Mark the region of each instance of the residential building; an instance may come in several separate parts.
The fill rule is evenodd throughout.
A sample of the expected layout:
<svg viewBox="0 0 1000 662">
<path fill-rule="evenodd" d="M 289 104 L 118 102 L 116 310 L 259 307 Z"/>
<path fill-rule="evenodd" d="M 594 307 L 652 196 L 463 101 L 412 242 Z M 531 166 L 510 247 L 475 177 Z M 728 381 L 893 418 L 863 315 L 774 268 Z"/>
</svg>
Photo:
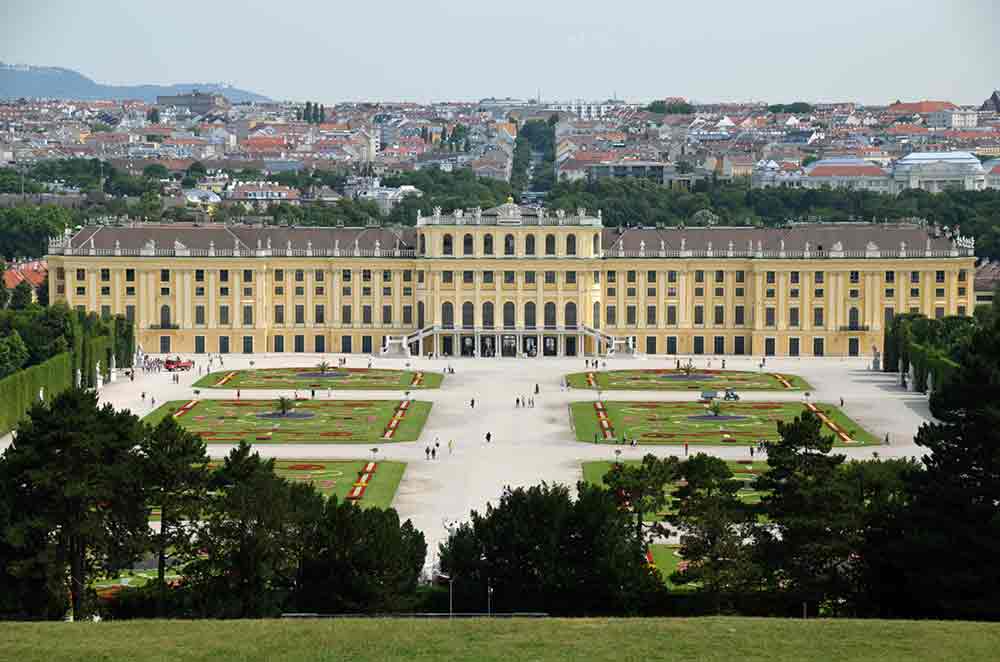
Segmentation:
<svg viewBox="0 0 1000 662">
<path fill-rule="evenodd" d="M 978 121 L 978 113 L 974 110 L 950 109 L 931 112 L 927 117 L 927 122 L 929 126 L 933 127 L 953 129 L 963 129 L 976 128 Z"/>
</svg>

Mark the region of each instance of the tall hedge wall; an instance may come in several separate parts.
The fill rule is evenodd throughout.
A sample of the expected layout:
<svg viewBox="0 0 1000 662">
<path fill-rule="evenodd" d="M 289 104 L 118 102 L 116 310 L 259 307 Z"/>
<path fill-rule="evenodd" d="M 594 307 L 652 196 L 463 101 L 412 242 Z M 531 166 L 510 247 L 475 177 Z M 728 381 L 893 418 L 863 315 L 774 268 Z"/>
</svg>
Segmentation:
<svg viewBox="0 0 1000 662">
<path fill-rule="evenodd" d="M 4 434 L 13 429 L 24 414 L 38 398 L 40 388 L 44 388 L 46 401 L 73 383 L 73 358 L 70 353 L 64 352 L 40 364 L 20 371 L 0 380 L 0 434 Z"/>
</svg>

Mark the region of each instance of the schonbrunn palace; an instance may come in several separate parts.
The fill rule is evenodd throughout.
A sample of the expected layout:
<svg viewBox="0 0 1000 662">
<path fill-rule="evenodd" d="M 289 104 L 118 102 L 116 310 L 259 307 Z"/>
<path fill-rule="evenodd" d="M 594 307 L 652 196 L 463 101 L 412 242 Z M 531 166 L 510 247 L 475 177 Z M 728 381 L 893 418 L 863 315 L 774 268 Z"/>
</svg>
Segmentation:
<svg viewBox="0 0 1000 662">
<path fill-rule="evenodd" d="M 884 324 L 895 312 L 919 312 L 932 317 L 969 314 L 973 306 L 974 244 L 921 224 L 805 223 L 776 228 L 724 227 L 607 228 L 599 215 L 550 213 L 509 203 L 487 210 L 468 210 L 419 218 L 416 227 L 294 227 L 247 225 L 136 224 L 129 226 L 87 226 L 49 243 L 50 299 L 104 315 L 122 314 L 135 321 L 138 344 L 147 352 L 176 353 L 329 352 L 464 356 L 573 356 L 615 353 L 810 356 L 866 355 L 881 350 Z"/>
</svg>

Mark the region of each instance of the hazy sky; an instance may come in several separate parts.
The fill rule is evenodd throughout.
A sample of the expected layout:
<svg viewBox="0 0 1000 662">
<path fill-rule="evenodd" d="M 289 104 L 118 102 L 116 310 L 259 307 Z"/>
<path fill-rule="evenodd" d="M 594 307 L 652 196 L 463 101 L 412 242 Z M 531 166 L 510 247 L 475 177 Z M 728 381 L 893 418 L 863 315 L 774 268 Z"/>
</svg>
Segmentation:
<svg viewBox="0 0 1000 662">
<path fill-rule="evenodd" d="M 995 0 L 838 0 L 831 2 L 768 0 L 761 2 L 638 0 L 386 0 L 305 2 L 211 1 L 0 0 L 0 62 L 66 66 L 106 84 L 223 81 L 280 99 L 349 100 L 465 100 L 491 96 L 533 97 L 540 88 L 543 99 L 606 98 L 614 94 L 631 101 L 678 95 L 698 100 L 855 100 L 872 103 L 925 98 L 978 104 L 1000 85 L 1000 4 Z"/>
</svg>

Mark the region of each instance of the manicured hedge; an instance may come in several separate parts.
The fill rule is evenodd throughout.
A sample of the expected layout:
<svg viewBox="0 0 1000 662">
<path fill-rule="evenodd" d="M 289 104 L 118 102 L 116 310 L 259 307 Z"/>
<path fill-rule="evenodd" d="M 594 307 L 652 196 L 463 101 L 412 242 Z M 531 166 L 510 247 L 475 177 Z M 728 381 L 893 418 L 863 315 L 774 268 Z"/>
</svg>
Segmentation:
<svg viewBox="0 0 1000 662">
<path fill-rule="evenodd" d="M 20 371 L 0 380 L 0 434 L 5 434 L 13 428 L 32 404 L 38 400 L 39 389 L 43 387 L 46 401 L 73 383 L 73 357 L 66 351 L 40 364 Z"/>
</svg>

